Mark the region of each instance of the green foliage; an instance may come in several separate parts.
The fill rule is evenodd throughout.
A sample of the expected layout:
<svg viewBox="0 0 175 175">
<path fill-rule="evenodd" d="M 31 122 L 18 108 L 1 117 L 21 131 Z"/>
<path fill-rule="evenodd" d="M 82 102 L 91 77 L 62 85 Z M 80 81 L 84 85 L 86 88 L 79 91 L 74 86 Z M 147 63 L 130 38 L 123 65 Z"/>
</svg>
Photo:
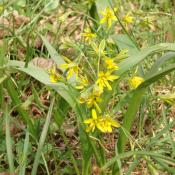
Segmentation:
<svg viewBox="0 0 175 175">
<path fill-rule="evenodd" d="M 169 29 L 165 29 L 164 21 L 171 23 L 171 3 L 162 1 L 155 4 L 151 1 L 146 2 L 134 0 L 133 2 L 121 0 L 117 2 L 103 0 L 87 1 L 36 1 L 15 0 L 4 2 L 1 6 L 4 12 L 2 18 L 7 19 L 6 23 L 0 21 L 1 28 L 7 29 L 2 35 L 2 44 L 0 43 L 0 99 L 0 172 L 5 172 L 16 173 L 20 175 L 29 174 L 81 174 L 85 175 L 94 174 L 131 174 L 135 171 L 139 171 L 154 174 L 175 174 L 175 149 L 173 128 L 175 123 L 172 119 L 174 97 L 171 93 L 164 95 L 162 91 L 167 92 L 172 91 L 174 86 L 175 54 L 175 43 L 171 42 L 173 36 Z M 164 16 L 160 23 L 157 14 Z M 168 101 L 168 106 L 159 100 Z M 141 168 L 140 162 L 145 163 Z M 172 38 L 166 40 L 167 35 Z M 13 20 L 13 26 L 9 23 Z"/>
</svg>

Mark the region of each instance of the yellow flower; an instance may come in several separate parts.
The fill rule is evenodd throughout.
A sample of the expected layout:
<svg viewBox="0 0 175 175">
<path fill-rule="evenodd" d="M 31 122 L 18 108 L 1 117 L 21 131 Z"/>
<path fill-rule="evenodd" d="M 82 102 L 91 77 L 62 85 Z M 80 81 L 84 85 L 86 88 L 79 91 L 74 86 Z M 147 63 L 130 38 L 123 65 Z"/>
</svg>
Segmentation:
<svg viewBox="0 0 175 175">
<path fill-rule="evenodd" d="M 49 70 L 49 75 L 51 83 L 57 83 L 61 78 L 61 76 L 56 69 L 57 68 L 53 68 Z"/>
<path fill-rule="evenodd" d="M 132 17 L 130 12 L 129 12 L 123 17 L 123 21 L 127 24 L 133 23 L 133 17 Z"/>
<path fill-rule="evenodd" d="M 87 76 L 80 76 L 79 83 L 78 87 L 77 85 L 76 88 L 77 89 L 83 89 L 89 85 L 89 82 Z"/>
<path fill-rule="evenodd" d="M 92 118 L 87 119 L 83 122 L 88 125 L 90 125 L 86 128 L 86 132 L 90 132 L 90 131 L 94 132 L 95 128 L 99 128 L 97 129 L 101 130 L 101 118 L 97 117 L 97 114 L 95 109 L 92 109 Z"/>
<path fill-rule="evenodd" d="M 103 128 L 102 132 L 110 132 L 108 133 L 112 132 L 112 126 L 118 128 L 120 127 L 120 124 L 108 115 L 106 115 L 103 119 L 102 117 L 101 124 L 101 128 Z"/>
<path fill-rule="evenodd" d="M 100 21 L 101 24 L 107 23 L 108 28 L 110 28 L 112 24 L 112 22 L 116 20 L 116 16 L 115 16 L 113 11 L 108 7 L 105 9 L 105 12 L 101 12 L 101 13 L 103 16 L 103 17 Z"/>
<path fill-rule="evenodd" d="M 70 79 L 74 73 L 75 74 L 77 79 L 78 77 L 79 71 L 80 69 L 78 65 L 73 62 L 69 61 L 71 62 L 64 64 L 60 65 L 60 68 L 67 69 L 68 69 L 67 74 L 67 79 Z"/>
<path fill-rule="evenodd" d="M 105 63 L 106 65 L 108 70 L 118 70 L 119 68 L 116 64 L 113 59 L 109 58 L 107 58 L 105 59 Z"/>
<path fill-rule="evenodd" d="M 101 113 L 101 110 L 98 104 L 99 103 L 103 102 L 102 101 L 101 97 L 100 99 L 101 91 L 97 90 L 94 89 L 92 92 L 84 95 L 84 94 L 81 95 L 79 101 L 81 103 L 86 103 L 88 107 L 89 108 L 94 107 L 99 111 L 97 112 Z"/>
<path fill-rule="evenodd" d="M 104 133 L 108 133 L 112 132 L 112 127 L 114 127 L 119 128 L 120 126 L 120 124 L 109 116 L 109 115 L 104 116 L 106 117 L 100 116 L 98 117 L 96 112 L 95 109 L 92 109 L 92 117 L 90 118 L 85 120 L 84 123 L 88 125 L 90 125 L 86 128 L 86 132 L 90 132 L 90 131 L 94 132 L 95 128 L 99 129 L 100 131 Z"/>
<path fill-rule="evenodd" d="M 119 76 L 113 75 L 111 75 L 112 71 L 108 71 L 105 73 L 101 71 L 102 72 L 99 72 L 97 81 L 96 82 L 96 83 L 101 91 L 103 91 L 104 87 L 107 87 L 108 90 L 112 90 L 112 88 L 110 84 L 109 85 L 109 81 L 113 82 L 115 80 L 119 78 Z"/>
<path fill-rule="evenodd" d="M 130 83 L 131 88 L 135 89 L 136 88 L 142 83 L 144 82 L 144 79 L 143 78 L 138 76 L 134 76 L 133 78 L 129 79 L 129 85 Z"/>
<path fill-rule="evenodd" d="M 91 32 L 92 31 L 88 28 L 86 29 L 85 29 L 83 34 L 81 35 L 84 36 L 85 40 L 85 41 L 89 42 L 96 37 L 96 34 Z"/>
</svg>

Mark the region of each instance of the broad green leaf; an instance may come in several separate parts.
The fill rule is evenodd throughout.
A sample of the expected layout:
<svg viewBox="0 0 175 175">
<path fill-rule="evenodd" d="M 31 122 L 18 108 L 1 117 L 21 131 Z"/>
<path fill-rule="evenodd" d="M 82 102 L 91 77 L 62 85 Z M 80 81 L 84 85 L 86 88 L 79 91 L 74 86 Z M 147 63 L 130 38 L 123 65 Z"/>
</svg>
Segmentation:
<svg viewBox="0 0 175 175">
<path fill-rule="evenodd" d="M 169 52 L 165 54 L 161 57 L 157 59 L 155 63 L 154 63 L 149 71 L 149 73 L 147 73 L 147 76 L 150 75 L 156 71 L 158 71 L 162 65 L 164 65 L 165 62 L 172 59 L 175 59 L 175 52 Z"/>
<path fill-rule="evenodd" d="M 54 60 L 57 65 L 64 64 L 65 62 L 63 59 L 53 47 L 44 36 L 40 35 L 40 36 L 43 41 L 43 42 L 47 49 L 49 54 L 53 60 Z"/>
<path fill-rule="evenodd" d="M 9 61 L 8 66 L 12 67 L 14 69 L 19 70 L 26 73 L 42 83 L 52 88 L 57 91 L 60 95 L 61 96 L 68 102 L 71 107 L 75 110 L 76 103 L 70 95 L 69 88 L 63 83 L 59 82 L 54 84 L 50 82 L 50 80 L 49 76 L 46 71 L 45 71 L 42 69 L 32 65 L 28 65 L 28 67 L 26 68 L 24 67 L 25 63 L 21 61 Z M 75 95 L 77 95 L 76 93 Z"/>
<path fill-rule="evenodd" d="M 59 0 L 46 0 L 46 4 L 47 3 L 44 8 L 44 10 L 46 13 L 50 13 L 54 11 L 52 10 L 54 10 L 58 7 L 59 3 Z"/>
<path fill-rule="evenodd" d="M 151 75 L 150 74 L 147 78 L 147 74 L 146 77 L 144 78 L 145 80 L 139 87 L 139 88 L 143 88 L 146 87 L 155 82 L 159 79 L 161 78 L 172 71 L 175 70 L 175 64 L 171 64 L 173 65 L 168 66 L 160 71 L 158 71 L 154 73 Z"/>
<path fill-rule="evenodd" d="M 111 37 L 119 48 L 121 49 L 119 50 L 128 49 L 129 53 L 129 55 L 136 55 L 138 51 L 138 50 L 134 43 L 130 40 L 126 34 L 120 34 L 116 35 L 117 34 L 111 36 Z"/>
<path fill-rule="evenodd" d="M 171 43 L 164 43 L 156 45 L 155 45 L 149 48 L 144 49 L 130 56 L 126 59 L 119 63 L 119 68 L 120 68 L 116 73 L 119 75 L 121 75 L 127 72 L 131 68 L 135 66 L 141 62 L 148 57 L 148 56 L 153 54 L 157 52 L 168 51 L 175 51 L 175 44 Z"/>
</svg>

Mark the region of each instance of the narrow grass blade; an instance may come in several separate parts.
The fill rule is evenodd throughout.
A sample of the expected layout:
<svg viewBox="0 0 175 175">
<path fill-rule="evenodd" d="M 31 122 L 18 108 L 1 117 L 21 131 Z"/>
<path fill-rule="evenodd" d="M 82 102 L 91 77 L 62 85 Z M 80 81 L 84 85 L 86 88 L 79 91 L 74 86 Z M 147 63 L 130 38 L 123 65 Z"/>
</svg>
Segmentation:
<svg viewBox="0 0 175 175">
<path fill-rule="evenodd" d="M 22 158 L 22 162 L 20 164 L 19 175 L 25 175 L 25 172 L 27 160 L 28 151 L 29 143 L 29 133 L 26 129 L 26 134 L 25 138 L 23 151 Z"/>
<path fill-rule="evenodd" d="M 10 134 L 10 121 L 7 107 L 6 105 L 5 110 L 5 120 L 6 126 L 5 124 L 6 128 L 6 144 L 7 154 L 8 162 L 11 175 L 12 174 L 15 172 L 14 162 L 14 158 L 12 148 L 12 142 Z"/>
<path fill-rule="evenodd" d="M 35 175 L 37 174 L 37 170 L 39 163 L 42 151 L 47 134 L 48 131 L 51 118 L 52 111 L 54 103 L 54 98 L 51 102 L 47 116 L 42 132 L 40 138 L 39 142 L 38 147 L 35 158 L 32 170 L 31 175 Z"/>
<path fill-rule="evenodd" d="M 44 162 L 44 165 L 46 169 L 47 175 L 50 175 L 49 170 L 47 164 L 47 162 L 45 158 L 43 153 L 41 151 L 41 155 Z"/>
<path fill-rule="evenodd" d="M 173 121 L 170 123 L 164 128 L 157 133 L 155 137 L 151 138 L 149 141 L 149 146 L 152 147 L 157 143 L 157 140 L 161 140 L 158 138 L 163 137 L 161 136 L 175 126 L 175 121 Z"/>
<path fill-rule="evenodd" d="M 134 162 L 130 165 L 128 171 L 124 174 L 127 175 L 131 175 L 131 174 L 135 168 L 136 168 L 139 163 L 140 158 L 137 156 L 134 160 Z"/>
<path fill-rule="evenodd" d="M 165 162 L 161 160 L 163 159 L 158 158 L 154 158 L 159 165 L 164 168 L 167 172 L 171 174 L 175 174 L 175 168 L 169 166 L 165 163 L 163 163 Z"/>
<path fill-rule="evenodd" d="M 149 151 L 128 151 L 130 152 L 123 153 L 118 155 L 118 158 L 114 157 L 115 158 L 113 158 L 106 163 L 101 169 L 102 171 L 106 170 L 106 169 L 114 164 L 118 159 L 119 158 L 122 159 L 133 156 L 142 156 L 140 155 L 145 156 L 149 156 L 153 158 L 159 158 L 163 160 L 164 161 L 169 161 L 170 164 L 174 166 L 175 165 L 175 161 L 174 159 L 167 156 L 164 156 L 164 155 Z"/>
</svg>

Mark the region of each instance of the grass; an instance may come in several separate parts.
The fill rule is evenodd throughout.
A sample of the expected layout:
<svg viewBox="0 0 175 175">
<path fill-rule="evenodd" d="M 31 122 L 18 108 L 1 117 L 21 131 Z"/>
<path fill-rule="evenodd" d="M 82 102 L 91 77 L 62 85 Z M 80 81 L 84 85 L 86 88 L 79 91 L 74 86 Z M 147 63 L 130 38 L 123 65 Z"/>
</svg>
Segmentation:
<svg viewBox="0 0 175 175">
<path fill-rule="evenodd" d="M 30 1 L 24 0 L 0 1 L 0 22 L 0 85 L 0 173 L 25 175 L 30 174 L 34 175 L 45 174 L 49 175 L 66 174 L 88 175 L 93 174 L 110 175 L 151 174 L 155 175 L 162 174 L 175 174 L 175 136 L 174 131 L 175 123 L 173 119 L 175 112 L 175 100 L 173 94 L 175 90 L 174 72 L 175 68 L 175 33 L 173 29 L 175 25 L 174 18 L 174 1 L 169 0 L 155 1 L 122 0 L 116 1 L 108 0 L 85 1 L 67 0 L 59 1 L 49 0 Z M 143 77 L 143 82 L 138 80 L 132 84 L 130 80 L 136 76 Z M 111 20 L 106 20 L 105 15 L 108 8 Z M 105 83 L 100 83 L 100 74 L 105 77 Z M 97 118 L 91 113 L 95 110 L 97 114 Z M 86 133 L 88 126 L 91 131 Z M 110 63 L 107 63 L 108 58 Z"/>
</svg>

